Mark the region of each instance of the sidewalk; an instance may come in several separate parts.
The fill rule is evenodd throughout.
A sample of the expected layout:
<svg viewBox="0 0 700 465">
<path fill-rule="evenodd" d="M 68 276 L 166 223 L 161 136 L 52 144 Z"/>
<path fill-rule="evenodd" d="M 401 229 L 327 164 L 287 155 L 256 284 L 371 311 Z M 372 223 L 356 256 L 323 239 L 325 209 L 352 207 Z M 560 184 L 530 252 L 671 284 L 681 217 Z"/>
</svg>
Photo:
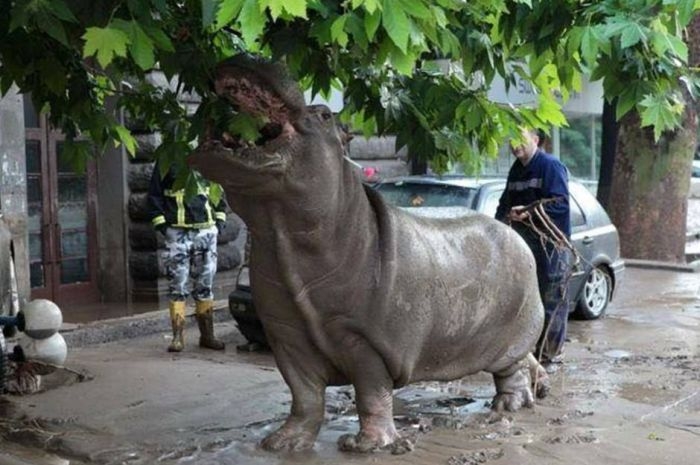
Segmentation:
<svg viewBox="0 0 700 465">
<path fill-rule="evenodd" d="M 82 347 L 88 345 L 101 344 L 128 338 L 140 337 L 157 333 L 170 334 L 171 328 L 168 308 L 135 314 L 129 316 L 106 319 L 85 323 L 64 323 L 60 331 L 69 347 Z M 215 300 L 214 305 L 214 319 L 218 322 L 232 319 L 228 307 L 228 300 Z M 186 327 L 192 327 L 196 325 L 193 305 L 188 305 L 186 312 Z"/>
</svg>

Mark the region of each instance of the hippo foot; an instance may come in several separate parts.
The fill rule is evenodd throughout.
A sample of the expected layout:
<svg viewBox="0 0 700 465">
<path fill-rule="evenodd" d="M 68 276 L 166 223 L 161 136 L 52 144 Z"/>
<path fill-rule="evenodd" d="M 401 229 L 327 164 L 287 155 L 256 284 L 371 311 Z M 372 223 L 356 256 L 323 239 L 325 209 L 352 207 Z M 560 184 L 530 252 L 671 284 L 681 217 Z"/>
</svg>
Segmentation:
<svg viewBox="0 0 700 465">
<path fill-rule="evenodd" d="M 513 412 L 518 410 L 522 407 L 532 407 L 534 404 L 534 399 L 532 391 L 530 387 L 530 379 L 527 367 L 517 369 L 509 375 L 494 375 L 497 393 L 492 402 L 492 408 L 498 412 L 507 411 Z"/>
<path fill-rule="evenodd" d="M 492 402 L 492 409 L 498 412 L 508 411 L 511 412 L 515 412 L 524 406 L 531 407 L 534 405 L 534 401 L 532 392 L 528 387 L 519 392 L 513 393 L 500 393 L 495 396 Z"/>
<path fill-rule="evenodd" d="M 316 435 L 308 431 L 300 430 L 295 432 L 290 428 L 283 427 L 264 438 L 261 442 L 261 447 L 268 451 L 302 451 L 311 449 L 315 441 Z"/>
<path fill-rule="evenodd" d="M 396 432 L 392 434 L 385 433 L 371 434 L 362 431 L 356 435 L 346 434 L 341 436 L 338 440 L 338 449 L 344 452 L 349 452 L 366 453 L 381 450 L 387 448 L 393 450 L 393 445 L 402 441 Z"/>
<path fill-rule="evenodd" d="M 407 438 L 400 438 L 390 445 L 391 455 L 401 455 L 406 453 L 411 452 L 415 449 L 415 440 Z"/>
</svg>

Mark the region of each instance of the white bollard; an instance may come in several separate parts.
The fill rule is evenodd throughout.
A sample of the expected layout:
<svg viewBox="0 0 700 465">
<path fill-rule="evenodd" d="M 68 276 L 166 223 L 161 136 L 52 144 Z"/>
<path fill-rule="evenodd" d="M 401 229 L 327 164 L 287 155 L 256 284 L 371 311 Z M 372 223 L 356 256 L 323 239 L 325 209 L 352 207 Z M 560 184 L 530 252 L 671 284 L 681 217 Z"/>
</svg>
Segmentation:
<svg viewBox="0 0 700 465">
<path fill-rule="evenodd" d="M 22 331 L 31 338 L 38 339 L 43 339 L 51 337 L 59 330 L 62 324 L 62 313 L 58 306 L 52 301 L 45 299 L 35 299 L 26 304 L 21 311 L 24 321 L 24 327 Z"/>
</svg>

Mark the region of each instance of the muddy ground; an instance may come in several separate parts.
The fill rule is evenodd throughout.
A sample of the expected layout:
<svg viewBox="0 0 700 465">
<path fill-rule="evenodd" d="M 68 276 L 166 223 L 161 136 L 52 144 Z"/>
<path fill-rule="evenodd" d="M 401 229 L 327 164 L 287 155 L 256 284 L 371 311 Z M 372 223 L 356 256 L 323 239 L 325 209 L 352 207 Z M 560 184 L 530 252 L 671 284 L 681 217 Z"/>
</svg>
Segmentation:
<svg viewBox="0 0 700 465">
<path fill-rule="evenodd" d="M 356 456 L 337 452 L 335 442 L 340 435 L 358 429 L 350 388 L 329 388 L 326 422 L 313 452 L 275 455 L 257 449 L 257 442 L 280 423 L 289 407 L 290 396 L 269 354 L 240 354 L 233 347 L 243 340 L 230 320 L 216 326 L 229 346 L 224 353 L 205 352 L 196 347 L 196 330 L 190 329 L 186 353 L 166 354 L 167 336 L 163 334 L 71 350 L 68 367 L 75 372 L 63 372 L 46 377 L 45 392 L 23 397 L 6 397 L 0 401 L 0 464 L 235 464 L 427 464 L 472 465 L 583 464 L 700 465 L 700 274 L 628 268 L 615 302 L 606 318 L 594 322 L 572 321 L 564 363 L 553 375 L 553 391 L 534 408 L 503 416 L 491 413 L 487 405 L 494 392 L 489 376 L 480 374 L 447 384 L 423 383 L 396 391 L 395 417 L 404 433 L 416 439 L 415 451 L 401 456 L 385 452 Z M 78 381 L 76 372 L 85 375 L 84 381 Z"/>
</svg>

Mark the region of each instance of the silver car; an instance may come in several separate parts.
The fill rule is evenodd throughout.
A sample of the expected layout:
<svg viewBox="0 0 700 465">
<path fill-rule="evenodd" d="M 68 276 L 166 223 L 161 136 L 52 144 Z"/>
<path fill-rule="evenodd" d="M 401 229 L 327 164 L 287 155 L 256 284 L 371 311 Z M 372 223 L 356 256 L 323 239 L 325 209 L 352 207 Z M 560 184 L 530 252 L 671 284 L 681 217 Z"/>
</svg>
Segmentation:
<svg viewBox="0 0 700 465">
<path fill-rule="evenodd" d="M 617 230 L 598 201 L 582 183 L 573 180 L 569 182 L 572 235 L 572 242 L 581 257 L 581 263 L 575 271 L 568 288 L 574 304 L 571 310 L 575 316 L 585 319 L 596 319 L 603 316 L 617 286 L 625 263 L 620 259 L 619 238 Z M 407 176 L 382 181 L 374 186 L 388 202 L 400 207 L 410 209 L 421 215 L 438 216 L 454 216 L 465 208 L 477 211 L 494 218 L 501 195 L 505 188 L 505 180 L 501 178 L 469 178 L 461 176 Z"/>
</svg>

